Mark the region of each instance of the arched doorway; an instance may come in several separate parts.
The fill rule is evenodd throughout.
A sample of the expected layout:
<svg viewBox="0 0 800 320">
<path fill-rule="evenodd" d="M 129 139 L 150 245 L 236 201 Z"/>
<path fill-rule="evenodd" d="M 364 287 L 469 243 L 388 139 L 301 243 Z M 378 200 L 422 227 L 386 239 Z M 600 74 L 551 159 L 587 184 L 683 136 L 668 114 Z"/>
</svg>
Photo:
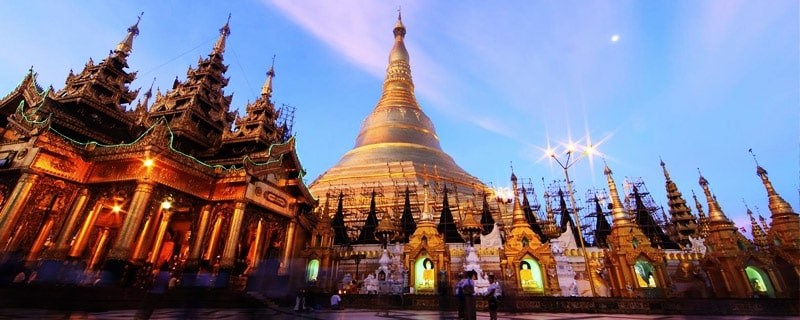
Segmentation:
<svg viewBox="0 0 800 320">
<path fill-rule="evenodd" d="M 638 285 L 641 288 L 655 288 L 659 286 L 656 281 L 655 272 L 655 268 L 647 261 L 643 259 L 639 258 L 634 265 L 634 269 Z"/>
<path fill-rule="evenodd" d="M 775 298 L 775 294 L 773 285 L 768 276 L 764 271 L 757 267 L 753 266 L 747 266 L 745 270 L 747 277 L 752 289 L 754 297 L 764 297 Z"/>
<path fill-rule="evenodd" d="M 312 285 L 316 283 L 318 279 L 319 269 L 320 263 L 318 259 L 313 259 L 308 262 L 306 269 L 306 282 L 310 285 Z"/>
</svg>

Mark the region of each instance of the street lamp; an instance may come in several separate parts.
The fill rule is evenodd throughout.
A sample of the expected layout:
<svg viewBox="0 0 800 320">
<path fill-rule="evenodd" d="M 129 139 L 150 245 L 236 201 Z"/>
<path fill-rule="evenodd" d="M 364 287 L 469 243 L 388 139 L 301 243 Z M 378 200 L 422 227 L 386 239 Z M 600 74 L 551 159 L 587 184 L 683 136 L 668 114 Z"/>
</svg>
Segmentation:
<svg viewBox="0 0 800 320">
<path fill-rule="evenodd" d="M 589 281 L 593 296 L 593 297 L 597 297 L 596 289 L 589 273 L 590 270 L 589 261 L 586 251 L 582 229 L 580 225 L 580 221 L 569 174 L 569 168 L 576 163 L 582 158 L 595 152 L 594 148 L 591 144 L 583 148 L 583 151 L 578 155 L 573 157 L 576 151 L 576 147 L 574 143 L 570 142 L 563 153 L 566 157 L 563 162 L 558 158 L 559 154 L 553 149 L 547 150 L 547 155 L 557 163 L 563 170 L 566 180 L 568 192 L 574 216 L 580 242 L 580 245 L 585 265 L 585 274 L 590 276 Z"/>
</svg>

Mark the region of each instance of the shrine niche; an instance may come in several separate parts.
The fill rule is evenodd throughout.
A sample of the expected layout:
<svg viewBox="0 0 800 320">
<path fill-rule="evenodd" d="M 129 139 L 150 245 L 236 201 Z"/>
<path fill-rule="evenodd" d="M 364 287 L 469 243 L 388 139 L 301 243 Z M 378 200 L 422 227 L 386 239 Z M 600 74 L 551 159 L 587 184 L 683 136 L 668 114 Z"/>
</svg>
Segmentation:
<svg viewBox="0 0 800 320">
<path fill-rule="evenodd" d="M 437 273 L 434 262 L 431 259 L 426 252 L 422 252 L 414 261 L 414 284 L 415 292 L 420 293 L 433 293 L 436 287 L 436 273 Z"/>
<path fill-rule="evenodd" d="M 529 256 L 527 256 L 520 260 L 518 271 L 520 282 L 520 286 L 524 292 L 540 294 L 544 294 L 544 274 L 538 260 L 534 259 Z"/>
</svg>

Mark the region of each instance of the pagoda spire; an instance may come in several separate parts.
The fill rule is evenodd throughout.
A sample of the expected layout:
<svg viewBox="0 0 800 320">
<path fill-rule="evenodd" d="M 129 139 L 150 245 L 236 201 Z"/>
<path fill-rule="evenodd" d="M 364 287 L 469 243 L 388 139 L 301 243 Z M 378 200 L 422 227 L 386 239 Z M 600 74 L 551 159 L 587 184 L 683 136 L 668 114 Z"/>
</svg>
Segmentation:
<svg viewBox="0 0 800 320">
<path fill-rule="evenodd" d="M 527 221 L 526 221 L 519 197 L 518 181 L 516 175 L 512 172 L 511 178 L 512 186 L 512 191 L 514 195 L 512 225 L 512 227 L 522 226 L 523 225 L 527 225 Z"/>
<path fill-rule="evenodd" d="M 605 167 L 604 172 L 607 177 L 607 182 L 609 187 L 610 197 L 612 201 L 612 222 L 613 226 L 623 226 L 632 223 L 628 214 L 625 210 L 620 199 L 616 185 L 612 176 L 612 172 L 606 163 Z"/>
<path fill-rule="evenodd" d="M 409 237 L 415 232 L 416 228 L 416 223 L 413 217 L 411 208 L 410 197 L 410 191 L 407 185 L 405 192 L 405 196 L 403 210 L 402 215 L 400 221 L 401 230 L 402 234 L 401 235 L 404 243 L 408 243 Z"/>
<path fill-rule="evenodd" d="M 698 227 L 695 232 L 695 235 L 699 236 L 703 238 L 707 238 L 709 233 L 709 225 L 708 220 L 704 213 L 702 205 L 697 198 L 696 194 L 692 190 L 692 194 L 695 204 L 695 206 L 698 212 L 699 219 L 698 223 Z"/>
<path fill-rule="evenodd" d="M 211 54 L 212 55 L 216 54 L 220 55 L 224 54 L 226 42 L 227 36 L 229 36 L 231 32 L 230 31 L 229 23 L 231 16 L 230 12 L 228 18 L 225 24 L 220 30 L 220 35 L 216 42 Z"/>
<path fill-rule="evenodd" d="M 262 87 L 261 96 L 267 99 L 270 99 L 273 91 L 272 84 L 274 76 L 275 78 L 274 65 L 275 57 L 273 54 L 272 62 L 272 66 L 271 64 L 270 68 L 267 73 L 267 78 L 264 85 Z"/>
<path fill-rule="evenodd" d="M 763 216 L 759 214 L 759 220 L 762 226 L 764 231 L 768 234 L 770 230 L 769 225 L 766 220 Z M 757 206 L 756 209 L 758 210 Z"/>
<path fill-rule="evenodd" d="M 606 218 L 599 200 L 595 194 L 594 201 L 595 199 L 595 210 L 597 222 L 595 228 L 595 234 L 593 246 L 604 248 L 607 247 L 607 238 L 609 235 L 611 230 L 611 226 L 606 219 Z"/>
<path fill-rule="evenodd" d="M 694 234 L 697 228 L 697 223 L 696 218 L 692 213 L 676 184 L 671 179 L 668 171 L 663 160 L 659 163 L 661 164 L 666 182 L 666 187 L 669 211 L 671 219 L 667 220 L 675 229 L 675 234 L 677 242 L 684 246 L 689 244 L 689 236 Z"/>
<path fill-rule="evenodd" d="M 746 206 L 746 210 L 751 222 L 752 233 L 753 239 L 754 244 L 758 247 L 759 250 L 767 250 L 769 243 L 766 234 L 754 217 L 752 212 L 749 207 Z"/>
<path fill-rule="evenodd" d="M 445 241 L 449 243 L 462 243 L 465 241 L 458 232 L 458 229 L 455 223 L 449 203 L 448 196 L 448 190 L 445 185 L 443 192 L 442 210 L 440 216 L 439 222 L 437 226 L 438 233 L 443 236 Z"/>
<path fill-rule="evenodd" d="M 118 44 L 114 53 L 115 54 L 124 58 L 128 56 L 132 50 L 133 46 L 133 39 L 139 34 L 139 30 L 138 25 L 144 13 L 143 11 L 138 17 L 137 22 L 133 25 L 127 29 L 128 32 L 125 38 Z"/>
<path fill-rule="evenodd" d="M 332 226 L 334 230 L 334 244 L 347 244 L 350 242 L 344 222 L 343 203 L 344 194 L 340 191 L 338 199 L 337 209 L 333 217 Z"/>
<path fill-rule="evenodd" d="M 777 219 L 786 219 L 784 217 L 797 216 L 790 204 L 783 199 L 775 190 L 767 175 L 767 171 L 759 165 L 757 165 L 757 175 L 760 177 L 769 197 L 769 209 L 772 214 L 771 218 L 774 222 Z"/>
<path fill-rule="evenodd" d="M 491 233 L 494 228 L 495 221 L 490 210 L 489 205 L 487 201 L 487 195 L 485 191 L 483 194 L 483 201 L 482 206 L 481 217 L 480 222 L 482 226 L 482 234 L 485 235 Z"/>
<path fill-rule="evenodd" d="M 374 234 L 376 229 L 378 226 L 377 212 L 375 198 L 377 193 L 372 189 L 370 207 L 368 215 L 366 220 L 360 231 L 357 243 L 362 244 L 377 244 L 378 242 Z"/>
<path fill-rule="evenodd" d="M 522 189 L 522 205 L 524 213 L 525 218 L 528 223 L 533 231 L 539 236 L 542 241 L 546 241 L 546 237 L 541 227 L 537 217 L 537 213 L 534 213 L 529 200 L 527 196 L 527 191 L 523 184 Z M 534 193 L 534 202 L 535 200 L 535 191 Z M 538 210 L 538 204 L 537 206 L 537 211 Z"/>
<path fill-rule="evenodd" d="M 712 194 L 708 186 L 708 181 L 700 173 L 699 183 L 703 190 L 709 207 L 709 211 L 708 220 L 710 224 L 722 223 L 727 224 L 732 224 L 728 217 L 724 213 L 715 198 Z"/>
</svg>

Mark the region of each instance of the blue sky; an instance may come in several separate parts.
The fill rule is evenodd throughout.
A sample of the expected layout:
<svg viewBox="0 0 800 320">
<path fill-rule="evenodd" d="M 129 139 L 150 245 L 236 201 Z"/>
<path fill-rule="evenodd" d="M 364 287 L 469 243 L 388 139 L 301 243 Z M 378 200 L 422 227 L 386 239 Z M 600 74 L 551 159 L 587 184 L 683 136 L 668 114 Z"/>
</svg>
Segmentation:
<svg viewBox="0 0 800 320">
<path fill-rule="evenodd" d="M 298 139 L 298 150 L 310 183 L 353 147 L 360 125 L 379 99 L 399 5 L 408 31 L 406 39 L 418 101 L 434 123 L 443 148 L 469 173 L 494 186 L 508 186 L 511 162 L 518 177 L 532 180 L 541 197 L 541 183 L 563 178 L 563 171 L 543 156 L 543 150 L 569 141 L 592 142 L 604 156 L 581 160 L 569 170 L 580 199 L 588 188 L 607 188 L 602 171 L 605 158 L 620 188 L 625 177 L 642 177 L 655 200 L 666 207 L 663 173 L 659 164 L 661 158 L 690 205 L 692 189 L 700 195 L 698 168 L 707 179 L 723 210 L 740 227 L 750 229 L 744 205 L 768 218 L 767 198 L 748 149 L 752 148 L 779 193 L 797 210 L 800 204 L 800 7 L 795 0 L 741 1 L 426 1 L 263 1 L 226 2 L 162 1 L 48 1 L 1 1 L 0 92 L 10 92 L 33 65 L 41 85 L 61 89 L 70 69 L 79 71 L 90 57 L 99 62 L 123 37 L 140 12 L 144 14 L 128 65 L 140 74 L 132 86 L 146 90 L 156 77 L 154 87 L 168 90 L 176 76 L 184 81 L 187 68 L 208 54 L 230 12 L 232 32 L 224 55 L 231 81 L 225 92 L 234 94 L 233 107 L 243 109 L 247 101 L 256 99 L 275 54 L 274 102 L 297 107 L 294 129 Z"/>
</svg>

